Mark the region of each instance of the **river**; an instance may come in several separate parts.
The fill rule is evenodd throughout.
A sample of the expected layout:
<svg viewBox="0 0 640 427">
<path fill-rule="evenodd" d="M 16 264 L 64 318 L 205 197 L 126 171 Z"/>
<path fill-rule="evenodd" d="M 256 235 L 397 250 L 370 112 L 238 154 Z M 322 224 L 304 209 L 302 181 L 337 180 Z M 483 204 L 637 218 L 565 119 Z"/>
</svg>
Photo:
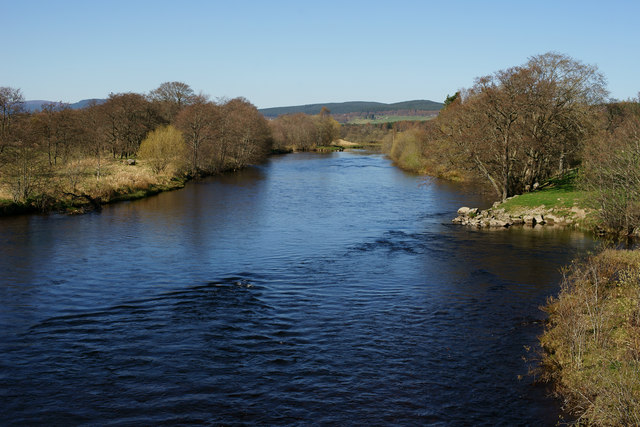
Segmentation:
<svg viewBox="0 0 640 427">
<path fill-rule="evenodd" d="M 362 151 L 327 154 L 295 154 L 272 157 L 266 164 L 237 173 L 190 183 L 184 189 L 141 200 L 108 206 L 101 212 L 81 216 L 35 215 L 0 218 L 0 423 L 20 425 L 154 425 L 159 424 L 264 425 L 554 425 L 559 416 L 558 404 L 528 378 L 525 346 L 535 347 L 544 314 L 537 308 L 558 291 L 559 268 L 594 247 L 593 239 L 576 232 L 546 228 L 488 231 L 453 226 L 450 222 L 459 206 L 487 204 L 473 190 L 435 180 L 425 184 L 423 178 L 402 172 L 381 155 Z"/>
</svg>

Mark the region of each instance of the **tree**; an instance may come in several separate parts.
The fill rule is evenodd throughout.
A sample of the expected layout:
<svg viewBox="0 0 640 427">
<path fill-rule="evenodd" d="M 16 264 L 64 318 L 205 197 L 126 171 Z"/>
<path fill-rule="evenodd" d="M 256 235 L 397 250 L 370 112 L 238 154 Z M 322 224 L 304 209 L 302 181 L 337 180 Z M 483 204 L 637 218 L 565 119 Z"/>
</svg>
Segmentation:
<svg viewBox="0 0 640 427">
<path fill-rule="evenodd" d="M 220 107 L 210 102 L 199 102 L 189 106 L 182 110 L 176 118 L 175 123 L 176 127 L 181 131 L 189 151 L 190 165 L 190 170 L 191 174 L 196 175 L 202 172 L 208 172 L 214 167 L 213 156 L 213 145 L 218 136 L 221 117 Z"/>
<path fill-rule="evenodd" d="M 111 143 L 111 149 L 114 158 L 119 155 L 120 159 L 135 156 L 142 141 L 148 132 L 152 130 L 161 123 L 161 119 L 148 101 L 142 95 L 134 93 L 122 93 L 120 94 L 110 94 L 108 99 L 101 107 L 100 111 L 106 115 L 107 122 L 109 123 L 109 135 Z"/>
<path fill-rule="evenodd" d="M 533 185 L 573 166 L 571 155 L 577 153 L 580 142 L 593 131 L 597 113 L 596 106 L 604 100 L 606 93 L 604 79 L 595 66 L 585 65 L 564 55 L 549 53 L 533 57 L 524 65 L 499 71 L 491 75 L 478 78 L 472 88 L 464 93 L 459 104 L 453 103 L 440 114 L 439 121 L 444 134 L 465 153 L 469 163 L 473 165 L 474 169 L 489 182 L 501 199 L 520 193 Z"/>
<path fill-rule="evenodd" d="M 167 122 L 171 122 L 183 108 L 194 103 L 197 98 L 192 88 L 185 83 L 175 81 L 162 83 L 158 88 L 149 93 L 148 98 L 153 102 L 160 104 L 160 109 L 164 118 Z"/>
<path fill-rule="evenodd" d="M 316 146 L 317 142 L 317 129 L 313 117 L 302 113 L 282 115 L 269 123 L 273 137 L 274 147 L 283 150 L 292 150 L 296 149 L 303 150 L 309 150 Z"/>
<path fill-rule="evenodd" d="M 3 181 L 10 188 L 15 202 L 27 202 L 37 191 L 43 187 L 43 182 L 46 178 L 46 169 L 42 153 L 37 144 L 37 135 L 31 117 L 26 116 L 14 121 L 10 139 L 3 154 L 7 160 L 6 165 L 3 169 Z"/>
<path fill-rule="evenodd" d="M 444 107 L 442 108 L 446 108 L 460 98 L 460 91 L 458 91 L 453 95 L 447 95 L 447 96 L 444 102 Z"/>
<path fill-rule="evenodd" d="M 80 138 L 81 129 L 79 129 L 77 120 L 79 113 L 71 109 L 68 104 L 56 103 L 49 103 L 44 105 L 41 112 L 34 114 L 34 123 L 38 128 L 41 137 L 47 149 L 48 160 L 50 166 L 54 166 L 58 164 L 59 159 L 66 161 Z"/>
<path fill-rule="evenodd" d="M 99 181 L 102 175 L 102 170 L 103 158 L 106 154 L 108 145 L 110 138 L 108 130 L 110 127 L 108 123 L 108 116 L 105 110 L 109 107 L 108 106 L 100 105 L 94 102 L 86 108 L 79 111 L 78 123 L 81 130 L 80 137 L 82 146 L 87 154 L 95 158 L 96 162 L 96 180 Z"/>
<path fill-rule="evenodd" d="M 317 138 L 316 143 L 317 146 L 328 146 L 340 137 L 340 124 L 330 116 L 327 109 L 325 114 L 323 106 L 323 111 L 319 115 L 314 117 L 314 120 L 317 128 L 316 137 Z"/>
<path fill-rule="evenodd" d="M 160 127 L 148 134 L 146 138 L 142 141 L 138 154 L 140 158 L 147 160 L 152 169 L 156 173 L 164 172 L 171 166 L 176 172 L 181 169 L 186 158 L 187 148 L 181 132 L 171 125 Z"/>
<path fill-rule="evenodd" d="M 220 154 L 220 159 L 217 167 L 221 170 L 230 168 L 235 170 L 256 162 L 262 161 L 271 148 L 272 142 L 270 129 L 264 116 L 246 98 L 235 98 L 222 105 L 223 127 L 215 147 L 219 150 L 226 150 Z"/>
<path fill-rule="evenodd" d="M 609 126 L 604 127 L 585 144 L 582 177 L 581 181 L 584 188 L 592 194 L 594 201 L 599 208 L 598 212 L 603 222 L 610 231 L 618 232 L 624 234 L 631 234 L 640 227 L 640 102 L 636 103 L 620 103 L 609 106 L 608 111 L 617 110 L 615 120 L 609 120 Z"/>
<path fill-rule="evenodd" d="M 10 131 L 12 122 L 15 115 L 21 112 L 23 107 L 24 99 L 20 89 L 8 87 L 0 87 L 0 152 L 1 154 L 7 142 L 8 135 Z"/>
</svg>

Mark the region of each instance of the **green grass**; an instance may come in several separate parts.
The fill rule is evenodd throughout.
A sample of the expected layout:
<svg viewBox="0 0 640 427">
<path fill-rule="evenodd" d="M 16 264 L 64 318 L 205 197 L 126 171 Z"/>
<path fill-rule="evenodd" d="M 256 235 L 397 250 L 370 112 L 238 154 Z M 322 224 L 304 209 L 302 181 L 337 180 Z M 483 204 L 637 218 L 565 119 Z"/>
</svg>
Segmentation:
<svg viewBox="0 0 640 427">
<path fill-rule="evenodd" d="M 343 151 L 344 149 L 344 147 L 338 146 L 317 146 L 314 151 L 319 152 L 326 152 Z"/>
<path fill-rule="evenodd" d="M 578 189 L 576 184 L 577 178 L 577 171 L 573 170 L 560 178 L 553 179 L 546 183 L 538 190 L 520 195 L 504 202 L 500 207 L 505 209 L 508 212 L 541 206 L 550 209 L 570 209 L 575 206 L 581 208 L 590 208 L 589 193 L 585 191 Z"/>
</svg>

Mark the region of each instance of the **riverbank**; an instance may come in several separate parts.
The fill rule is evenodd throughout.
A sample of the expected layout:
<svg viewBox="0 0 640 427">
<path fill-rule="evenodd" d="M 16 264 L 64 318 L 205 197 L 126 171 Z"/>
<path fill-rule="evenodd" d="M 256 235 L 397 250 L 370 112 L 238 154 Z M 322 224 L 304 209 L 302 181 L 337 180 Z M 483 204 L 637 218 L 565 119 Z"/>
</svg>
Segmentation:
<svg viewBox="0 0 640 427">
<path fill-rule="evenodd" d="M 137 202 L 110 205 L 102 214 L 3 218 L 0 266 L 8 290 L 3 294 L 3 377 L 11 392 L 4 404 L 13 421 L 27 425 L 51 420 L 73 424 L 80 413 L 84 423 L 127 423 L 131 414 L 152 414 L 158 422 L 202 419 L 202 413 L 192 397 L 200 393 L 201 402 L 223 402 L 210 411 L 212 424 L 280 424 L 300 422 L 334 424 L 353 418 L 374 424 L 378 419 L 409 426 L 436 423 L 448 425 L 553 425 L 557 417 L 555 402 L 544 395 L 543 390 L 517 378 L 528 369 L 520 360 L 524 346 L 535 346 L 540 328 L 538 307 L 556 287 L 558 268 L 591 245 L 591 239 L 574 233 L 549 233 L 542 248 L 532 243 L 530 233 L 493 233 L 490 244 L 485 235 L 442 226 L 442 213 L 456 211 L 459 200 L 482 200 L 480 196 L 457 186 L 435 185 L 425 189 L 420 178 L 393 168 L 381 154 L 343 151 L 329 155 L 305 153 L 273 157 L 263 165 L 190 184 L 183 189 Z M 207 391 L 202 395 L 203 366 L 207 366 Z M 265 395 L 254 390 L 273 389 L 273 378 L 278 378 L 278 388 Z M 111 375 L 127 376 L 123 384 L 110 382 Z M 179 356 L 167 340 L 180 340 Z M 237 404 L 253 408 L 247 413 L 237 413 Z M 78 395 L 100 396 L 98 401 L 78 399 Z M 516 252 L 517 260 L 503 263 Z"/>
<path fill-rule="evenodd" d="M 59 212 L 69 214 L 80 214 L 98 210 L 103 205 L 125 201 L 135 200 L 182 188 L 192 177 L 175 172 L 155 173 L 145 160 L 129 161 L 109 158 L 102 160 L 99 179 L 97 178 L 96 169 L 93 161 L 86 160 L 78 161 L 53 174 L 44 182 L 40 183 L 41 188 L 37 195 L 24 202 L 12 201 L 11 188 L 7 185 L 0 187 L 0 216 L 6 216 L 33 213 Z M 377 144 L 361 144 L 341 139 L 326 147 L 317 147 L 312 151 L 321 152 L 342 151 L 346 149 L 379 148 Z M 287 150 L 273 150 L 272 154 L 284 154 L 294 152 Z"/>
<path fill-rule="evenodd" d="M 456 224 L 481 228 L 507 228 L 513 226 L 541 226 L 568 227 L 584 231 L 594 231 L 602 234 L 606 231 L 601 222 L 597 210 L 594 206 L 589 193 L 578 188 L 576 184 L 577 172 L 573 171 L 562 178 L 551 180 L 534 191 L 511 197 L 504 201 L 496 202 L 490 208 L 483 210 L 476 208 L 462 207 L 457 211 L 458 216 L 451 221 Z"/>
<path fill-rule="evenodd" d="M 544 333 L 539 339 L 544 351 L 541 366 L 542 380 L 553 382 L 556 394 L 564 401 L 566 409 L 578 418 L 581 424 L 596 425 L 640 425 L 640 250 L 607 250 L 582 262 L 574 263 L 565 272 L 558 298 L 550 298 L 544 310 L 550 315 Z"/>
<path fill-rule="evenodd" d="M 89 161 L 79 161 L 47 177 L 46 181 L 41 182 L 36 195 L 23 202 L 12 201 L 11 190 L 7 185 L 0 189 L 0 216 L 4 216 L 33 213 L 59 212 L 69 214 L 81 214 L 100 209 L 102 205 L 124 201 L 141 199 L 163 192 L 182 188 L 190 178 L 184 174 L 156 173 L 143 161 L 131 162 L 113 159 L 103 160 L 100 170 L 100 178 L 97 178 L 95 167 Z"/>
</svg>

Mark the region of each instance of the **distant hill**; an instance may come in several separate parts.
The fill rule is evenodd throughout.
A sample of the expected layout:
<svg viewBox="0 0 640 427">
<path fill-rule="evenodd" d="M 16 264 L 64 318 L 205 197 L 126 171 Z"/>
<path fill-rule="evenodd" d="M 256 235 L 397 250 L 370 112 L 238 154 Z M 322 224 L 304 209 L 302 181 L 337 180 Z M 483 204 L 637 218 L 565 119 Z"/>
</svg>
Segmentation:
<svg viewBox="0 0 640 427">
<path fill-rule="evenodd" d="M 397 111 L 404 111 L 429 112 L 433 113 L 439 111 L 445 104 L 428 100 L 413 100 L 404 102 L 392 103 L 366 102 L 358 101 L 338 103 L 312 104 L 296 106 L 267 108 L 258 110 L 266 117 L 274 118 L 284 114 L 304 113 L 312 115 L 320 113 L 322 107 L 328 108 L 332 115 L 350 115 L 355 114 L 364 115 L 374 113 L 387 113 Z"/>
<path fill-rule="evenodd" d="M 50 103 L 60 104 L 62 103 L 56 102 L 41 100 L 28 100 L 30 101 L 25 101 L 23 105 L 25 110 L 29 112 L 33 112 L 40 111 L 45 104 L 52 104 Z M 88 107 L 92 102 L 99 104 L 106 102 L 106 99 L 85 99 L 72 104 L 68 104 L 70 108 L 75 109 L 80 109 Z"/>
</svg>

